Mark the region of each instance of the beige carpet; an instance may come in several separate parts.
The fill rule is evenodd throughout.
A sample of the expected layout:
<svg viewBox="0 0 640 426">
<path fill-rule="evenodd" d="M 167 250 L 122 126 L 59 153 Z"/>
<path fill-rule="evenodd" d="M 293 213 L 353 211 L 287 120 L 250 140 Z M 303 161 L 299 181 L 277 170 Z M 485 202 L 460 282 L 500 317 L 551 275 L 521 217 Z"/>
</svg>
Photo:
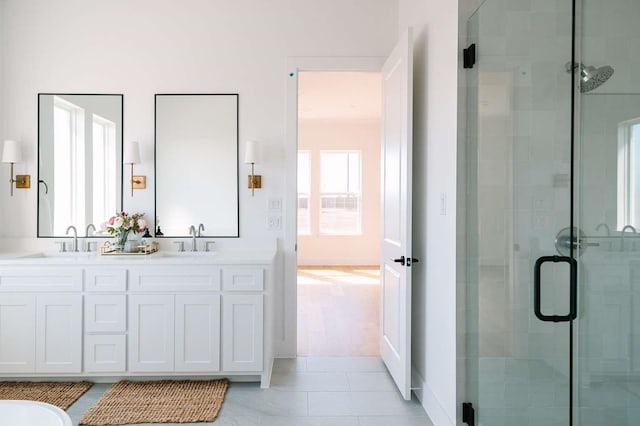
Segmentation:
<svg viewBox="0 0 640 426">
<path fill-rule="evenodd" d="M 26 400 L 37 401 L 51 404 L 60 408 L 66 410 L 82 395 L 91 388 L 92 383 L 86 382 L 0 382 L 0 400 Z"/>
<path fill-rule="evenodd" d="M 146 423 L 180 423 L 213 422 L 216 418 L 223 402 L 228 385 L 228 381 L 224 378 L 219 380 L 197 381 L 155 381 L 143 382 L 121 381 L 112 385 L 95 404 L 80 419 L 79 425 L 116 425 Z"/>
</svg>

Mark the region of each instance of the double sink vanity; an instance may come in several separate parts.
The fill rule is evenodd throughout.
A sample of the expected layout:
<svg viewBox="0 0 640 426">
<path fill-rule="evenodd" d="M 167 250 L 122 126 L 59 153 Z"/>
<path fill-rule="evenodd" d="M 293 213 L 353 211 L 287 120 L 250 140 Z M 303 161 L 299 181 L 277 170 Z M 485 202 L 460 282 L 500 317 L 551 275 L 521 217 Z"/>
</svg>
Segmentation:
<svg viewBox="0 0 640 426">
<path fill-rule="evenodd" d="M 0 374 L 4 377 L 85 377 L 107 381 L 115 377 L 219 376 L 260 381 L 263 388 L 269 386 L 273 356 L 272 320 L 273 266 L 275 250 L 233 250 L 220 252 L 159 252 L 146 256 L 101 256 L 95 253 L 34 253 L 0 256 Z"/>
<path fill-rule="evenodd" d="M 126 160 L 126 146 L 139 144 L 123 140 L 123 94 L 79 94 L 39 93 L 38 98 L 38 210 L 36 247 L 54 239 L 70 242 L 67 231 L 71 229 L 92 229 L 126 207 L 123 197 L 140 197 L 135 204 L 148 206 L 144 213 L 148 228 L 166 249 L 144 256 L 105 256 L 98 253 L 36 251 L 18 254 L 0 253 L 0 376 L 15 378 L 85 378 L 108 381 L 122 377 L 224 376 L 241 380 L 260 380 L 262 388 L 269 386 L 273 356 L 273 298 L 275 249 L 244 248 L 239 238 L 238 94 L 155 94 L 154 142 L 142 140 L 142 154 L 135 160 Z M 211 252 L 168 252 L 175 238 L 188 239 L 189 224 L 200 223 L 205 238 L 236 239 L 233 248 Z M 147 169 L 153 164 L 152 193 L 139 191 L 146 188 L 133 169 L 141 161 Z M 259 247 L 245 242 L 246 247 Z"/>
</svg>

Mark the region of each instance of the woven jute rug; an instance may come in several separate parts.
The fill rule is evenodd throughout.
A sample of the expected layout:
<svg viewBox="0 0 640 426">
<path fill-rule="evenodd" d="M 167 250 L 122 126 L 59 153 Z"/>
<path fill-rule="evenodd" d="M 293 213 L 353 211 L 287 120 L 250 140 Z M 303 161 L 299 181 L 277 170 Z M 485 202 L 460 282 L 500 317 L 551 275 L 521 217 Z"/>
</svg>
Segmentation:
<svg viewBox="0 0 640 426">
<path fill-rule="evenodd" d="M 66 410 L 93 385 L 89 382 L 0 382 L 0 400 L 26 400 L 37 401 L 51 404 L 60 408 Z"/>
<path fill-rule="evenodd" d="M 228 379 L 202 381 L 151 381 L 143 382 L 121 381 L 112 385 L 95 404 L 80 419 L 79 425 L 116 425 L 146 423 L 176 423 L 213 422 L 216 418 L 221 407 L 228 385 Z"/>
</svg>

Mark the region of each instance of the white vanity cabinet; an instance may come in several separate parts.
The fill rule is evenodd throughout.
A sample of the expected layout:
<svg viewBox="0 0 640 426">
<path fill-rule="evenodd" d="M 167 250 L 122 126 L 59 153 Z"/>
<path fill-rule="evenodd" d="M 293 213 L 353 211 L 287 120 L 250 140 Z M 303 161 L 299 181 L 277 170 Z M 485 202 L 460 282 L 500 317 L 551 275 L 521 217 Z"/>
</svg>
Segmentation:
<svg viewBox="0 0 640 426">
<path fill-rule="evenodd" d="M 93 266 L 84 268 L 85 278 L 84 299 L 84 373 L 126 373 L 126 354 L 127 308 L 126 294 L 128 270 L 124 267 L 108 267 Z"/>
<path fill-rule="evenodd" d="M 31 377 L 41 375 L 67 377 L 130 377 L 213 376 L 222 377 L 249 376 L 260 379 L 262 387 L 268 387 L 273 359 L 271 309 L 270 305 L 274 254 L 269 252 L 256 259 L 243 252 L 222 261 L 210 261 L 221 258 L 144 256 L 139 258 L 107 258 L 96 256 L 89 261 L 68 262 L 63 266 L 34 266 L 35 259 L 20 265 L 5 265 L 0 260 L 0 376 Z"/>
<path fill-rule="evenodd" d="M 35 325 L 36 319 L 35 296 L 26 294 L 16 294 L 0 293 L 0 373 L 22 373 L 35 372 Z"/>
<path fill-rule="evenodd" d="M 170 267 L 141 267 L 131 271 L 129 303 L 130 319 L 129 348 L 130 370 L 134 372 L 199 372 L 203 373 L 220 371 L 220 282 L 221 268 L 213 265 L 182 265 Z"/>
<path fill-rule="evenodd" d="M 59 374 L 78 373 L 82 372 L 82 271 L 76 268 L 1 268 L 0 273 L 0 373 L 55 373 Z"/>
<path fill-rule="evenodd" d="M 167 295 L 149 294 L 137 294 L 129 296 L 131 324 L 129 336 L 130 344 L 130 372 L 180 372 L 203 373 L 220 371 L 220 294 Z"/>
<path fill-rule="evenodd" d="M 229 267 L 222 270 L 223 302 L 223 366 L 224 371 L 260 371 L 263 367 L 262 363 L 264 343 L 263 326 L 264 313 L 263 309 L 264 299 L 262 293 L 264 289 L 264 271 L 260 268 L 245 268 Z"/>
<path fill-rule="evenodd" d="M 36 332 L 35 336 L 36 348 L 36 373 L 80 373 L 82 369 L 82 296 L 78 294 L 37 294 L 36 299 Z"/>
</svg>

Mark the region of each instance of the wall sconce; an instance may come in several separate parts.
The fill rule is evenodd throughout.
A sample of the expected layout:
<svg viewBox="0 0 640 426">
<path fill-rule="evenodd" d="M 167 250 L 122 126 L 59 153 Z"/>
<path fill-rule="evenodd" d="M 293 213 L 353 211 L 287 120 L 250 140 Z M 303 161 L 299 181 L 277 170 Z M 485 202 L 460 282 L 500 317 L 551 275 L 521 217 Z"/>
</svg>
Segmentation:
<svg viewBox="0 0 640 426">
<path fill-rule="evenodd" d="M 146 189 L 146 176 L 134 176 L 133 168 L 134 164 L 140 164 L 140 149 L 138 141 L 133 141 L 129 143 L 124 155 L 123 163 L 131 165 L 131 181 L 131 195 L 133 198 L 133 189 Z"/>
<path fill-rule="evenodd" d="M 10 163 L 10 193 L 13 197 L 13 184 L 15 183 L 17 188 L 30 188 L 30 175 L 16 175 L 14 180 L 14 164 L 21 162 L 22 158 L 21 153 L 20 146 L 18 142 L 11 140 L 5 140 L 4 142 L 2 160 L 3 163 Z"/>
<path fill-rule="evenodd" d="M 256 141 L 247 141 L 245 151 L 245 158 L 244 162 L 247 164 L 251 164 L 251 173 L 248 177 L 248 188 L 252 189 L 252 197 L 255 193 L 255 189 L 261 189 L 261 175 L 254 175 L 254 165 L 260 161 L 259 147 Z"/>
</svg>

